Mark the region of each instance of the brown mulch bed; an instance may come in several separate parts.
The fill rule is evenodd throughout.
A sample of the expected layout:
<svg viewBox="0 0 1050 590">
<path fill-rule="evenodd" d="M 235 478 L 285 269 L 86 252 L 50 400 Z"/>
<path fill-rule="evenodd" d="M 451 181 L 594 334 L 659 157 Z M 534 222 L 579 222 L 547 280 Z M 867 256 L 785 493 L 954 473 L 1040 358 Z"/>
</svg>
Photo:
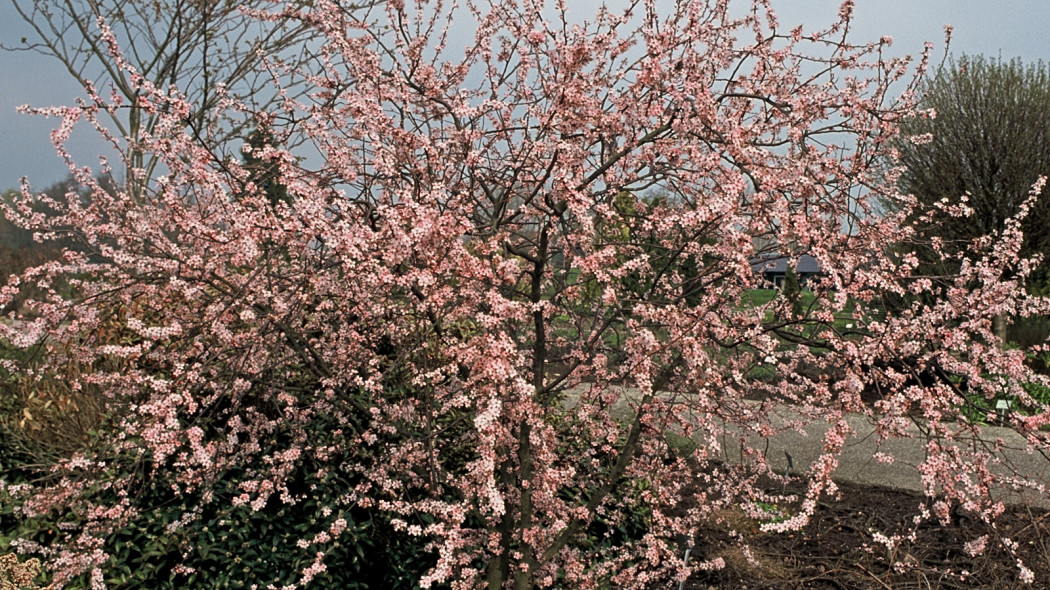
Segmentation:
<svg viewBox="0 0 1050 590">
<path fill-rule="evenodd" d="M 802 531 L 790 533 L 762 533 L 755 522 L 742 514 L 724 516 L 741 533 L 755 560 L 750 563 L 728 529 L 714 526 L 698 533 L 692 555 L 705 559 L 723 558 L 727 566 L 719 571 L 694 573 L 684 586 L 690 590 L 726 588 L 756 590 L 835 589 L 882 590 L 980 588 L 1050 588 L 1050 513 L 1012 506 L 997 521 L 996 528 L 957 513 L 948 526 L 942 526 L 936 521 L 913 524 L 923 498 L 911 493 L 878 488 L 842 484 L 840 499 L 822 501 L 810 522 Z M 873 540 L 873 532 L 905 535 L 915 530 L 915 540 L 905 541 L 893 552 Z M 963 551 L 964 542 L 989 534 L 986 552 L 974 558 Z M 1035 575 L 1031 586 L 1020 583 L 1018 557 Z M 996 539 L 1006 537 L 1018 544 L 1012 555 Z"/>
</svg>

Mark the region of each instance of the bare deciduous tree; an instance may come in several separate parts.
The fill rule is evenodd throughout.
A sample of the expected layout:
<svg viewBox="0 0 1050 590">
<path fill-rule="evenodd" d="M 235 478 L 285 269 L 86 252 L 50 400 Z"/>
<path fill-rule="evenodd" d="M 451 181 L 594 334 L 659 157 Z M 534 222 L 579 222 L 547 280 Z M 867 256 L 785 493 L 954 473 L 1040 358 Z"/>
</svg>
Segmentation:
<svg viewBox="0 0 1050 590">
<path fill-rule="evenodd" d="M 937 203 L 964 204 L 973 211 L 969 216 L 934 215 L 929 231 L 945 240 L 949 252 L 961 255 L 970 251 L 969 243 L 977 237 L 1003 231 L 1008 219 L 1016 215 L 1039 176 L 1050 174 L 1050 71 L 1044 63 L 1025 64 L 1018 60 L 1007 61 L 965 56 L 949 63 L 926 82 L 924 99 L 927 115 L 908 119 L 901 124 L 905 138 L 897 144 L 905 170 L 899 182 L 903 192 L 912 194 L 922 204 L 932 206 Z M 1041 199 L 1024 221 L 1025 242 L 1022 255 L 1050 251 L 1050 200 Z"/>
<path fill-rule="evenodd" d="M 18 47 L 3 47 L 8 50 L 36 52 L 57 59 L 80 86 L 96 89 L 102 96 L 118 96 L 123 107 L 108 112 L 108 126 L 117 136 L 124 159 L 124 174 L 128 180 L 153 176 L 158 161 L 145 155 L 138 145 L 141 138 L 153 132 L 159 115 L 150 105 L 142 103 L 142 88 L 117 61 L 102 24 L 109 28 L 131 70 L 158 88 L 176 87 L 193 107 L 183 121 L 192 132 L 221 153 L 239 154 L 238 146 L 224 146 L 229 139 L 243 140 L 257 124 L 250 119 L 257 113 L 275 113 L 280 96 L 273 90 L 278 77 L 284 90 L 294 86 L 286 72 L 302 71 L 311 58 L 308 28 L 265 0 L 234 2 L 197 0 L 12 0 L 13 8 L 35 33 Z M 217 108 L 224 96 L 249 107 L 238 114 Z M 347 11 L 359 11 L 369 5 L 347 5 Z M 271 17 L 258 18 L 268 11 Z"/>
</svg>

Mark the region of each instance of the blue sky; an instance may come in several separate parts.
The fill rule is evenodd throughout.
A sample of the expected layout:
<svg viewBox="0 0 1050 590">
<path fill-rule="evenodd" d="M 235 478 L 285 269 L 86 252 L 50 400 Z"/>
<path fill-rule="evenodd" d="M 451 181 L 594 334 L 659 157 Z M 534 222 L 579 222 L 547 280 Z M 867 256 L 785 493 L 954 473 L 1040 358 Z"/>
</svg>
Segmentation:
<svg viewBox="0 0 1050 590">
<path fill-rule="evenodd" d="M 950 23 L 955 28 L 950 52 L 1019 58 L 1032 62 L 1050 57 L 1050 0 L 856 0 L 856 16 L 852 38 L 856 41 L 874 40 L 886 34 L 894 38 L 893 52 L 918 54 L 926 40 L 934 42 L 943 51 L 943 26 Z M 65 177 L 66 169 L 49 143 L 49 132 L 58 122 L 15 113 L 16 106 L 29 103 L 38 106 L 69 104 L 82 93 L 57 63 L 44 57 L 24 52 L 0 52 L 0 70 L 3 74 L 3 83 L 0 87 L 0 132 L 5 140 L 0 155 L 0 191 L 16 187 L 21 176 L 28 176 L 33 186 L 40 189 Z M 782 24 L 788 28 L 801 24 L 817 27 L 833 22 L 840 0 L 772 0 Z M 15 47 L 29 32 L 8 0 L 0 1 L 0 44 Z M 75 156 L 86 164 L 94 164 L 101 146 L 90 131 L 82 130 L 74 135 L 72 147 Z M 601 5 L 597 0 L 568 0 L 577 14 Z M 607 0 L 610 6 L 616 6 L 616 0 Z"/>
</svg>

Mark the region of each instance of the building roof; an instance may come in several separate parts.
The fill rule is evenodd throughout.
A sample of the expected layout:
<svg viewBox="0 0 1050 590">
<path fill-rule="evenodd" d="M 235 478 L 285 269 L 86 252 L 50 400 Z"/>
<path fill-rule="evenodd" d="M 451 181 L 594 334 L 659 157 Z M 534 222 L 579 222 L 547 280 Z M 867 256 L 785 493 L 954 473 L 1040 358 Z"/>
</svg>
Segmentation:
<svg viewBox="0 0 1050 590">
<path fill-rule="evenodd" d="M 751 260 L 751 266 L 754 272 L 761 273 L 781 274 L 786 273 L 789 257 L 778 254 L 766 254 Z M 806 275 L 819 274 L 821 271 L 818 261 L 813 257 L 807 254 L 803 254 L 798 257 L 797 261 L 796 271 L 801 275 Z"/>
</svg>

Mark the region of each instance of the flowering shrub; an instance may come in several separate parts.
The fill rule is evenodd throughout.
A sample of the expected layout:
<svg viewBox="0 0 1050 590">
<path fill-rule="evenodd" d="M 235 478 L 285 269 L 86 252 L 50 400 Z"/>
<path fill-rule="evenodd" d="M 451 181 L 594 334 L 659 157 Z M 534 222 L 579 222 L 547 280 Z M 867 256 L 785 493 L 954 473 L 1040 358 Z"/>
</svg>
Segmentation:
<svg viewBox="0 0 1050 590">
<path fill-rule="evenodd" d="M 837 457 L 851 433 L 846 412 L 866 414 L 882 438 L 905 436 L 907 420 L 921 420 L 929 439 L 921 474 L 929 495 L 991 521 L 1001 509 L 995 485 L 1031 486 L 979 446 L 954 445 L 977 429 L 958 414 L 965 395 L 997 395 L 1005 389 L 1027 410 L 1009 419 L 1035 449 L 1045 449 L 1046 408 L 1020 385 L 1041 380 L 1024 366 L 1024 351 L 1003 349 L 990 331 L 990 317 L 1047 313 L 1050 307 L 1023 289 L 1032 261 L 1018 259 L 1018 223 L 976 245 L 978 253 L 945 285 L 914 275 L 915 257 L 887 246 L 925 239 L 908 225 L 911 201 L 893 190 L 896 170 L 884 168 L 898 120 L 910 112 L 913 83 L 927 65 L 883 56 L 888 39 L 858 46 L 845 39 L 853 4 L 844 1 L 837 21 L 822 31 L 783 30 L 764 1 L 735 17 L 727 2 L 681 2 L 662 16 L 650 1 L 575 24 L 558 8 L 529 0 L 457 7 L 423 2 L 414 10 L 397 0 L 355 10 L 327 2 L 291 5 L 284 14 L 315 30 L 313 69 L 291 72 L 271 63 L 281 109 L 249 115 L 268 141 L 245 146 L 251 167 L 185 120 L 190 107 L 178 88 L 148 85 L 121 57 L 120 43 L 100 20 L 114 62 L 139 88 L 138 103 L 123 106 L 100 91 L 75 107 L 39 110 L 62 120 L 53 136 L 61 152 L 75 124 L 93 125 L 128 153 L 156 157 L 155 177 L 142 170 L 121 190 L 103 190 L 88 169 L 69 163 L 91 198 L 50 199 L 51 216 L 33 214 L 31 189 L 7 214 L 46 238 L 75 234 L 82 247 L 8 282 L 1 304 L 30 282 L 45 289 L 64 276 L 75 292 L 34 297 L 0 331 L 16 348 L 75 341 L 52 349 L 40 371 L 75 361 L 88 368 L 69 387 L 97 387 L 113 414 L 97 449 L 57 461 L 36 484 L 5 485 L 15 518 L 42 525 L 11 544 L 44 557 L 56 584 L 107 585 L 154 558 L 141 545 L 183 555 L 160 578 L 293 588 L 351 578 L 355 543 L 426 556 L 419 587 L 644 587 L 724 563 L 682 560 L 674 538 L 690 534 L 726 507 L 786 502 L 758 484 L 772 473 L 759 438 L 816 421 L 828 424 L 822 456 L 799 470 L 807 485 L 796 511 L 766 529 L 801 528 L 823 494 L 833 493 Z M 823 272 L 800 311 L 783 298 L 743 305 L 757 282 L 750 261 L 772 249 L 813 255 Z M 149 134 L 125 142 L 98 123 L 100 114 L 128 107 L 158 116 Z M 411 543 L 363 541 L 366 514 Z M 215 124 L 247 112 L 230 88 Z M 688 452 L 671 452 L 666 432 L 695 441 Z M 900 202 L 899 213 L 876 216 L 876 197 Z M 760 382 L 745 377 L 760 364 L 777 376 Z M 456 44 L 465 22 L 475 27 L 466 48 Z M 777 419 L 779 405 L 791 404 L 798 420 Z M 729 447 L 743 451 L 741 465 L 724 460 Z M 903 308 L 888 314 L 882 303 L 892 296 Z M 213 567 L 239 558 L 247 570 Z M 881 392 L 875 404 L 861 398 L 871 387 Z M 660 202 L 641 196 L 659 186 Z M 685 496 L 696 508 L 675 510 Z M 937 287 L 941 299 L 918 297 Z"/>
<path fill-rule="evenodd" d="M 111 460 L 106 471 L 95 478 L 102 482 L 124 479 L 136 491 L 123 524 L 101 537 L 100 548 L 108 555 L 100 580 L 109 588 L 154 588 L 284 586 L 297 583 L 308 570 L 319 587 L 346 588 L 416 588 L 420 575 L 434 564 L 422 542 L 396 530 L 383 513 L 347 504 L 341 497 L 357 483 L 344 470 L 341 457 L 327 457 L 323 462 L 305 454 L 295 461 L 285 480 L 291 502 L 272 497 L 265 505 L 253 506 L 240 502 L 243 485 L 249 482 L 254 465 L 244 464 L 220 474 L 205 492 L 178 494 L 171 491 L 171 481 L 130 457 Z M 78 514 L 70 512 L 42 514 L 27 518 L 0 510 L 0 522 L 25 542 L 44 546 L 53 541 L 55 531 L 77 527 Z M 339 442 L 338 425 L 322 420 L 306 425 L 316 443 Z M 84 495 L 99 503 L 120 502 L 110 486 L 100 484 Z M 290 441 L 276 439 L 263 442 L 265 452 L 277 454 L 286 451 Z M 88 572 L 69 582 L 70 587 L 88 587 L 92 582 Z M 221 502 L 205 500 L 203 493 L 225 499 Z M 328 569 L 325 562 L 339 565 Z"/>
</svg>

